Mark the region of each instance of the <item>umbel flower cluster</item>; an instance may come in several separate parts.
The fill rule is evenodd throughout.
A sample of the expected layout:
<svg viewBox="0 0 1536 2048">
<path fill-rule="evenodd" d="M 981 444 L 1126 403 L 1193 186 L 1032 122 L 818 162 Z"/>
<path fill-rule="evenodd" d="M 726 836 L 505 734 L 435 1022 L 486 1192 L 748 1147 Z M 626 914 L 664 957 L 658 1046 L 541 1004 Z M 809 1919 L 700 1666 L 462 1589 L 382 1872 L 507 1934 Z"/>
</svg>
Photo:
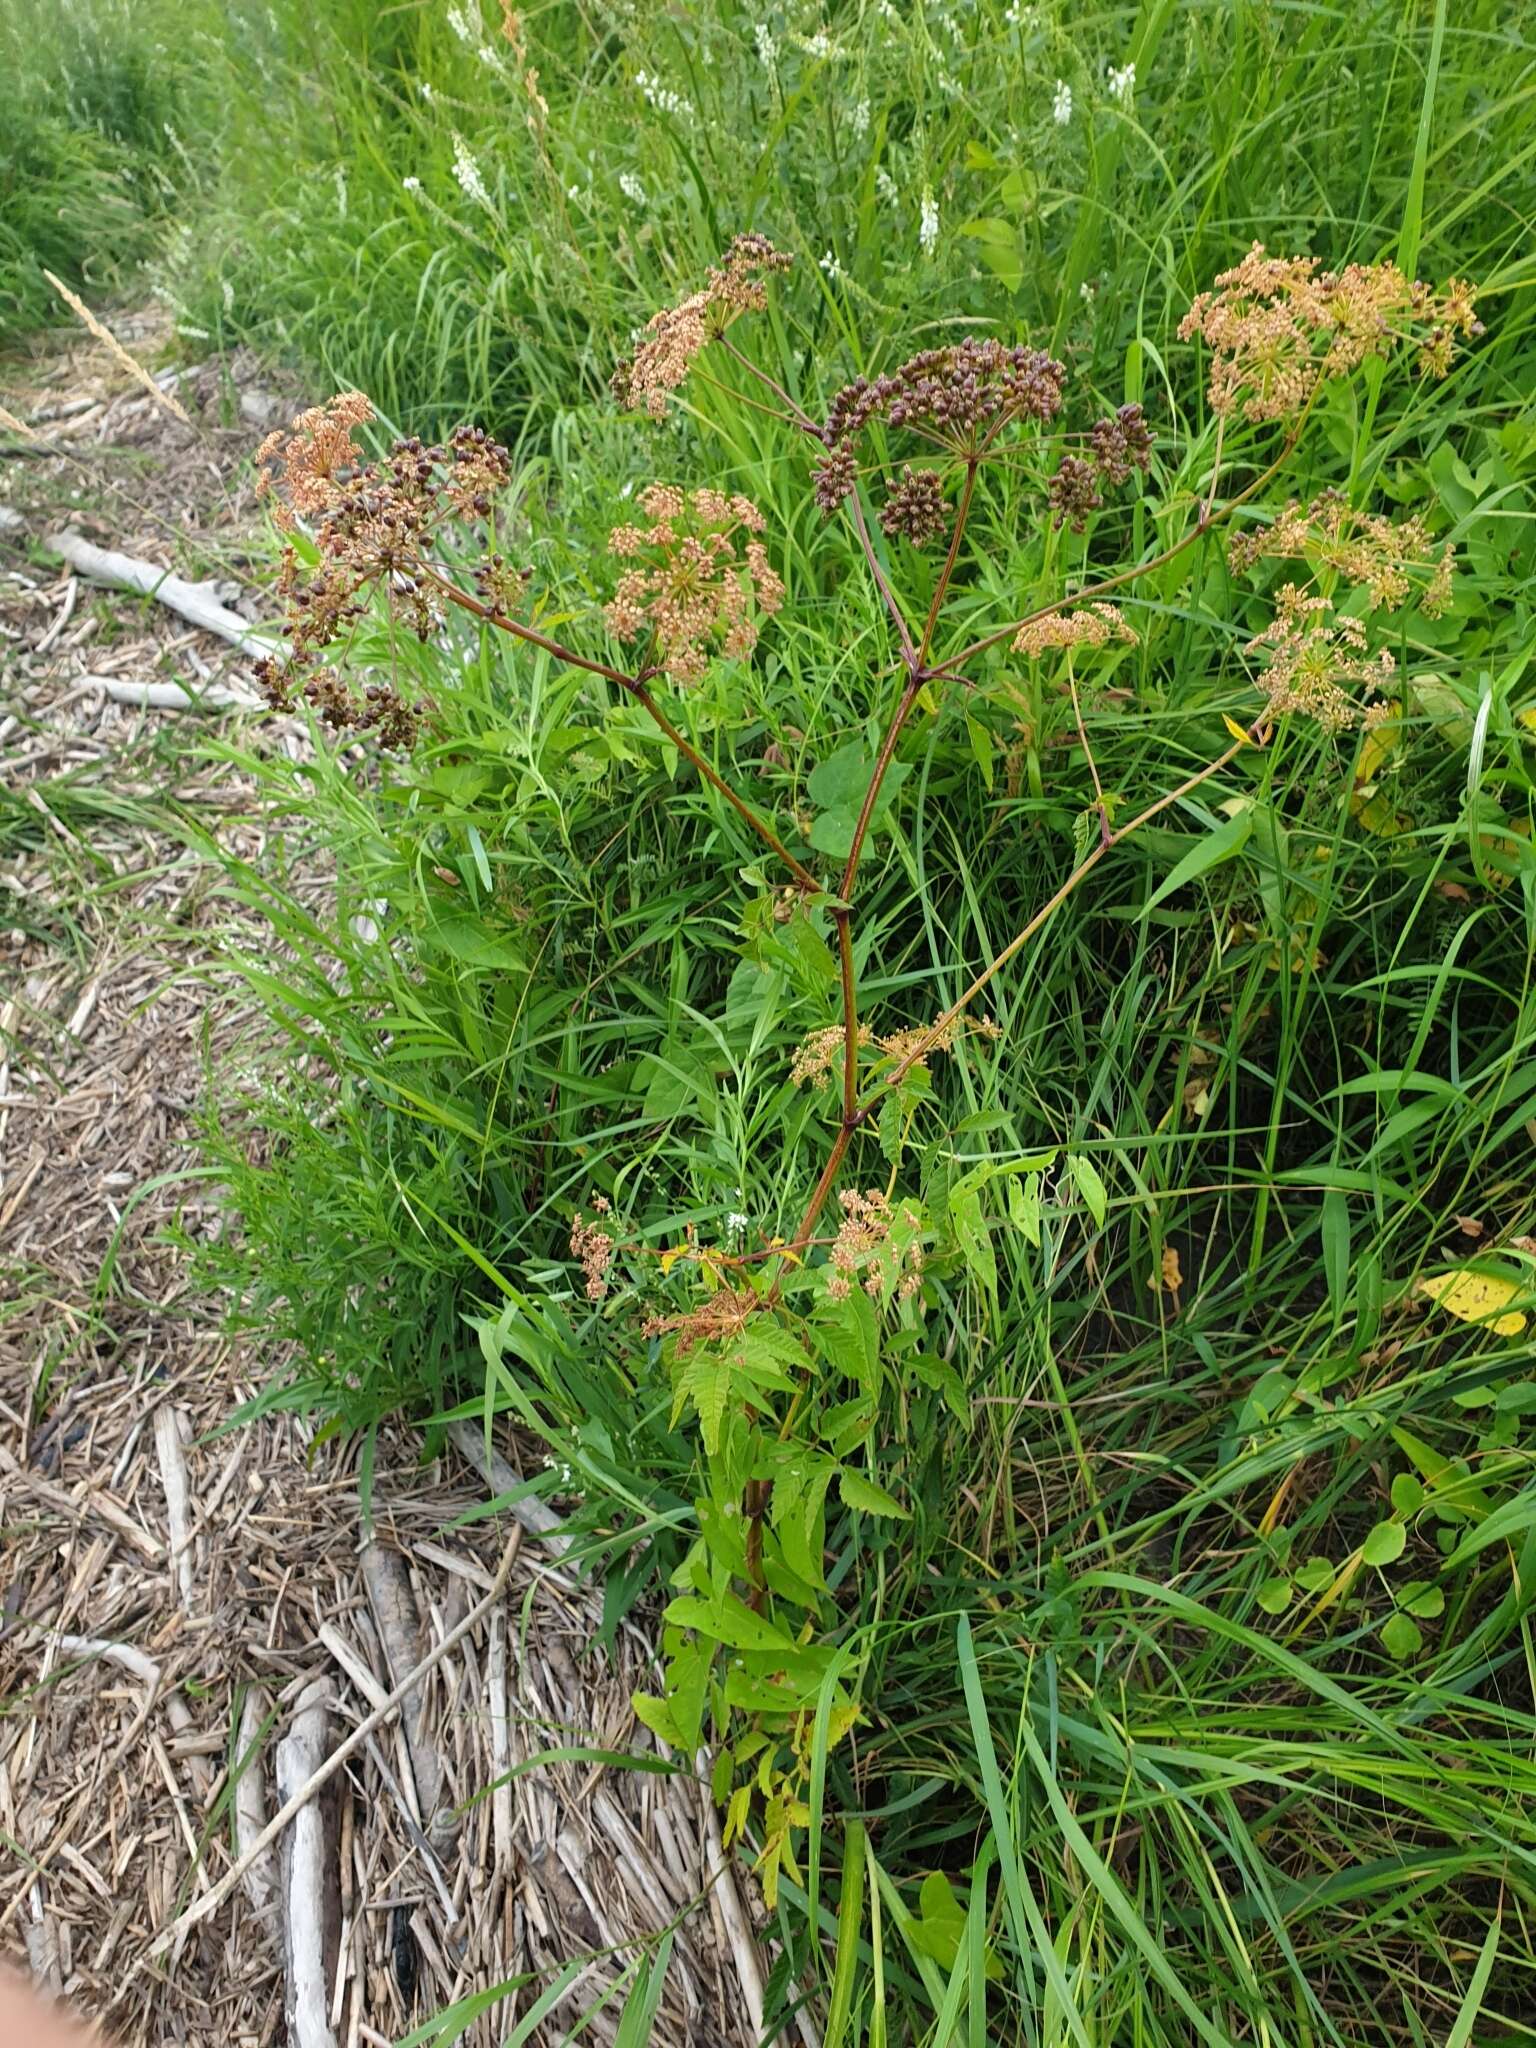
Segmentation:
<svg viewBox="0 0 1536 2048">
<path fill-rule="evenodd" d="M 1442 377 L 1450 367 L 1455 338 L 1480 335 L 1472 288 L 1454 278 L 1440 295 L 1422 281 L 1410 281 L 1395 263 L 1351 264 L 1336 272 L 1320 270 L 1316 257 L 1272 257 L 1257 241 L 1238 264 L 1218 276 L 1213 289 L 1196 297 L 1178 330 L 1181 340 L 1201 339 L 1212 353 L 1208 401 L 1217 415 L 1261 422 L 1291 419 L 1303 410 L 1323 380 L 1355 369 L 1368 357 L 1386 357 L 1404 342 L 1414 345 L 1422 372 Z"/>
<path fill-rule="evenodd" d="M 707 487 L 686 493 L 673 485 L 652 484 L 638 495 L 650 525 L 624 525 L 612 530 L 609 546 L 616 558 L 636 564 L 623 572 L 605 614 L 613 633 L 623 642 L 652 640 L 656 667 L 681 684 L 698 680 L 715 651 L 732 658 L 749 655 L 758 638 L 757 613 L 772 614 L 782 605 L 784 589 L 760 537 L 766 522 L 748 498 Z"/>
<path fill-rule="evenodd" d="M 665 414 L 670 395 L 683 383 L 696 357 L 708 342 L 721 336 L 740 315 L 766 307 L 766 277 L 788 269 L 792 260 L 759 233 L 744 233 L 734 238 L 718 266 L 711 269 L 704 287 L 654 314 L 635 341 L 632 352 L 614 369 L 611 387 L 620 404 L 660 417 Z"/>
<path fill-rule="evenodd" d="M 322 654 L 365 616 L 375 595 L 424 642 L 441 626 L 443 615 L 442 585 L 426 564 L 436 535 L 445 522 L 487 521 L 511 468 L 506 450 L 477 427 L 460 427 L 446 445 L 426 446 L 416 437 L 402 440 L 376 462 L 363 460 L 352 435 L 375 415 L 365 396 L 350 391 L 300 415 L 289 431 L 270 434 L 257 453 L 259 491 L 273 500 L 276 524 L 292 533 L 301 516 L 309 520 L 319 562 L 306 570 L 292 544 L 285 549 L 278 588 L 287 602 L 288 651 L 258 664 L 258 676 L 273 707 L 287 709 L 302 695 L 333 730 L 371 731 L 386 746 L 410 745 L 418 729 L 421 708 L 407 704 L 391 683 L 373 678 L 355 692 Z"/>
</svg>

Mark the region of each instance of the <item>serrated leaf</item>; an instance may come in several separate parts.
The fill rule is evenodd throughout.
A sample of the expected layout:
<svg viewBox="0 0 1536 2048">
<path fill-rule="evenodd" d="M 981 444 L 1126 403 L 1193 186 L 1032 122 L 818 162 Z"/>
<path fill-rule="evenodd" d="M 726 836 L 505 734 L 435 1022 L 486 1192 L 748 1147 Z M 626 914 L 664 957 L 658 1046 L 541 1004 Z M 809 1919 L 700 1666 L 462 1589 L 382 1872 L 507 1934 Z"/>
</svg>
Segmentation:
<svg viewBox="0 0 1536 2048">
<path fill-rule="evenodd" d="M 1485 1324 L 1500 1336 L 1516 1336 L 1527 1326 L 1525 1314 L 1508 1306 L 1523 1292 L 1518 1281 L 1463 1266 L 1446 1273 L 1425 1278 L 1420 1283 L 1420 1290 L 1448 1313 L 1465 1322 Z"/>
<path fill-rule="evenodd" d="M 859 1511 L 902 1520 L 910 1519 L 910 1512 L 882 1487 L 853 1468 L 843 1467 L 839 1474 L 839 1489 L 844 1505 Z"/>
<path fill-rule="evenodd" d="M 636 1691 L 631 1697 L 631 1706 L 638 1719 L 660 1740 L 676 1750 L 686 1747 L 667 1700 Z"/>
<path fill-rule="evenodd" d="M 1407 1534 L 1404 1524 L 1396 1519 L 1379 1522 L 1369 1531 L 1361 1547 L 1362 1560 L 1373 1567 L 1381 1567 L 1391 1563 L 1401 1556 L 1406 1546 Z"/>
</svg>

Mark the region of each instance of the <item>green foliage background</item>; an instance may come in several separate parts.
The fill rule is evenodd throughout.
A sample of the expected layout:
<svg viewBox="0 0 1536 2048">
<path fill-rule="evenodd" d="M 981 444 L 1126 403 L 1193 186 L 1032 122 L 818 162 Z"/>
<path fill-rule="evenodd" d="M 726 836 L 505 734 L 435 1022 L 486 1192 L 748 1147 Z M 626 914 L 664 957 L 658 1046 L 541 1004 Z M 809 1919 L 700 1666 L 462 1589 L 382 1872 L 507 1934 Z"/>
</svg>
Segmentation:
<svg viewBox="0 0 1536 2048">
<path fill-rule="evenodd" d="M 813 410 L 840 381 L 960 327 L 1049 342 L 1087 403 L 1143 399 L 1186 489 L 1210 453 L 1197 364 L 1172 333 L 1189 297 L 1252 242 L 1478 279 L 1488 333 L 1443 386 L 1360 384 L 1321 411 L 1296 480 L 1426 511 L 1461 549 L 1461 594 L 1443 625 L 1403 628 L 1404 728 L 1386 762 L 1299 725 L 1106 863 L 995 988 L 1001 1047 L 968 1044 L 938 1068 L 921 1138 L 931 1202 L 970 1170 L 1056 1147 L 1091 1161 L 1109 1194 L 1102 1227 L 1065 1175 L 1044 1186 L 1040 1241 L 982 1206 L 997 1284 L 960 1256 L 935 1264 L 921 1357 L 894 1370 L 881 1408 L 879 1472 L 912 1521 L 846 1515 L 831 1536 L 842 1648 L 862 1668 L 867 1724 L 818 1758 L 802 1880 L 780 1890 L 777 1998 L 812 1991 L 832 2042 L 1520 2042 L 1533 2034 L 1532 1345 L 1425 1310 L 1415 1281 L 1470 1256 L 1528 1289 L 1536 1096 L 1531 777 L 1533 55 L 1525 10 L 1508 4 L 1102 7 L 542 8 L 525 19 L 541 115 L 491 7 L 206 6 L 11 14 L 1 95 L 0 320 L 39 319 L 38 261 L 96 284 L 146 252 L 193 348 L 250 339 L 424 433 L 479 416 L 519 453 L 518 554 L 578 614 L 602 599 L 601 542 L 631 489 L 656 474 L 747 489 L 766 510 L 794 602 L 752 669 L 717 669 L 686 702 L 691 732 L 765 809 L 808 818 L 810 774 L 840 744 L 872 749 L 891 690 L 883 628 L 853 551 L 808 506 L 805 458 L 708 386 L 659 431 L 614 415 L 605 380 L 626 335 L 746 226 L 762 227 L 799 260 L 755 347 Z M 542 1437 L 609 1585 L 610 1614 L 661 1586 L 695 1532 L 696 1454 L 625 1298 L 587 1305 L 565 1253 L 572 1210 L 601 1189 L 641 1246 L 791 1228 L 821 1158 L 822 1110 L 786 1080 L 792 1046 L 836 1013 L 825 946 L 781 939 L 757 845 L 629 710 L 516 650 L 466 637 L 449 660 L 395 648 L 440 707 L 441 736 L 407 765 L 249 760 L 296 853 L 335 860 L 335 911 L 209 847 L 282 943 L 244 969 L 285 1044 L 209 1134 L 240 1219 L 213 1262 L 252 1320 L 299 1339 L 302 1369 L 270 1394 L 366 1430 L 386 1415 L 509 1410 Z M 913 724 L 903 786 L 864 879 L 862 980 L 886 1027 L 933 1017 L 1061 881 L 1090 784 L 1061 703 L 999 660 L 975 695 Z M 1089 711 L 1105 786 L 1146 802 L 1223 745 L 1222 715 L 1253 716 L 1240 647 L 1266 614 L 1215 546 L 1142 594 L 1142 633 Z M 1058 585 L 1064 559 L 1020 481 L 993 489 L 974 526 L 977 629 Z M 1235 796 L 1256 824 L 1202 866 Z"/>
</svg>

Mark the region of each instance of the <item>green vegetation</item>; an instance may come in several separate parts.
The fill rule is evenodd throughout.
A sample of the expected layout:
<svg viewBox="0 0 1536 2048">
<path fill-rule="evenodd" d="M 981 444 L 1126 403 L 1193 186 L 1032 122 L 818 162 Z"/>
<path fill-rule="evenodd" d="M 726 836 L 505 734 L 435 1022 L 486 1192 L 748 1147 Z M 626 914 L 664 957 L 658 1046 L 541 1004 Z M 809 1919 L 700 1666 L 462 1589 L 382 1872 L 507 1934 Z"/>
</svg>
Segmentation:
<svg viewBox="0 0 1536 2048">
<path fill-rule="evenodd" d="M 231 18 L 232 83 L 196 173 L 205 201 L 161 259 L 189 326 L 287 351 L 427 436 L 476 415 L 513 445 L 495 544 L 531 575 L 521 620 L 608 666 L 631 659 L 601 621 L 619 572 L 606 543 L 652 478 L 746 494 L 788 595 L 752 653 L 653 689 L 681 736 L 830 889 L 903 686 L 899 644 L 852 522 L 816 510 L 807 442 L 768 416 L 743 364 L 708 349 L 661 423 L 616 410 L 606 382 L 633 328 L 698 284 L 735 232 L 760 228 L 797 261 L 732 340 L 818 421 L 840 384 L 967 333 L 1047 347 L 1069 367 L 1067 410 L 1015 438 L 976 484 L 936 645 L 940 659 L 1084 582 L 1190 544 L 1116 593 L 1137 641 L 977 658 L 961 686 L 927 677 L 901 729 L 851 900 L 858 1011 L 880 1035 L 927 1028 L 1075 875 L 1066 897 L 984 992 L 999 1035 L 966 1034 L 849 1137 L 839 1186 L 909 1204 L 924 1263 L 913 1299 L 835 1298 L 826 1244 L 733 1264 L 798 1236 L 843 1119 L 838 896 L 798 904 L 771 852 L 628 690 L 455 613 L 425 644 L 372 616 L 347 655 L 427 715 L 412 749 L 247 759 L 293 849 L 335 861 L 335 904 L 227 859 L 228 888 L 266 912 L 277 944 L 244 971 L 283 1043 L 209 1132 L 239 1219 L 208 1259 L 253 1320 L 298 1338 L 301 1366 L 269 1395 L 366 1432 L 389 1414 L 512 1413 L 538 1438 L 618 1615 L 669 1601 L 670 1692 L 649 1723 L 726 1744 L 719 1789 L 753 1854 L 777 1841 L 778 2003 L 813 1998 L 827 2043 L 1515 2043 L 1536 2032 L 1533 1365 L 1536 1089 L 1533 588 L 1532 47 L 1510 6 L 1110 9 L 879 7 L 755 18 L 729 7 L 540 12 L 509 42 L 489 15 L 332 4 Z M 1175 338 L 1185 308 L 1252 243 L 1476 283 L 1485 330 L 1437 380 L 1377 360 L 1320 387 L 1299 429 L 1214 420 L 1205 352 Z M 1262 636 L 1296 562 L 1229 563 L 1226 526 L 1197 520 L 1285 459 L 1235 524 L 1248 531 L 1329 489 L 1457 549 L 1450 606 L 1368 609 L 1328 561 L 1319 584 L 1395 663 L 1369 727 L 1265 714 Z M 1044 485 L 1091 419 L 1143 404 L 1155 453 L 1079 535 L 1045 516 Z M 677 1347 L 679 1317 L 780 1274 L 759 1348 Z M 920 622 L 944 556 L 874 532 L 881 570 Z M 795 1050 L 825 1031 L 836 1045 L 830 1086 L 793 1085 Z M 873 514 L 876 464 L 917 459 L 894 432 L 861 455 Z M 443 533 L 443 561 L 467 589 L 481 540 Z M 1084 870 L 1102 835 L 1204 776 Z M 595 1270 L 615 1240 L 608 1294 L 589 1300 L 571 1230 Z"/>
</svg>

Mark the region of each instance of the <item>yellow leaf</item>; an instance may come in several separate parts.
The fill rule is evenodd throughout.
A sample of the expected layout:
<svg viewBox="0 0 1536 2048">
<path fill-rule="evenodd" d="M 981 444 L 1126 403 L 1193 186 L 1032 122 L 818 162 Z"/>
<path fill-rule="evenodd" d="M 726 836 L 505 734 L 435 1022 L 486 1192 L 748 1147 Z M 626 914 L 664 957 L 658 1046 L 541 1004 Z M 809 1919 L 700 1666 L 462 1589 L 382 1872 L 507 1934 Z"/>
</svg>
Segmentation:
<svg viewBox="0 0 1536 2048">
<path fill-rule="evenodd" d="M 659 1260 L 662 1277 L 666 1277 L 675 1263 L 689 1254 L 690 1246 L 684 1245 L 661 1251 Z"/>
<path fill-rule="evenodd" d="M 1461 1320 L 1474 1323 L 1487 1323 L 1499 1336 L 1516 1336 L 1526 1327 L 1527 1318 L 1523 1313 L 1508 1306 L 1522 1292 L 1518 1282 L 1467 1268 L 1460 1268 L 1421 1280 L 1420 1289 L 1440 1307 Z"/>
<path fill-rule="evenodd" d="M 1518 721 L 1531 731 L 1536 733 L 1536 704 L 1523 706 L 1516 714 Z"/>
<path fill-rule="evenodd" d="M 1252 745 L 1257 743 L 1249 730 L 1242 726 L 1228 715 L 1223 714 L 1223 723 L 1230 736 L 1240 745 Z"/>
</svg>

